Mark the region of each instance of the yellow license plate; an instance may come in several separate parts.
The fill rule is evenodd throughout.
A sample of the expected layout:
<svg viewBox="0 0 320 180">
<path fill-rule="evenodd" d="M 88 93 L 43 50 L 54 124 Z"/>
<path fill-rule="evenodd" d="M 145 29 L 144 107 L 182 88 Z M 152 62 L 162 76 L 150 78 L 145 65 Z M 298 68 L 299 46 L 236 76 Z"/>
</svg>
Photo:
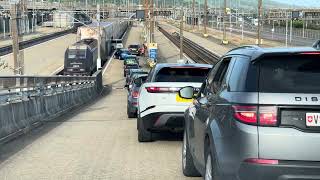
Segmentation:
<svg viewBox="0 0 320 180">
<path fill-rule="evenodd" d="M 176 102 L 187 103 L 192 103 L 193 101 L 193 99 L 185 99 L 180 97 L 178 93 L 176 96 Z"/>
</svg>

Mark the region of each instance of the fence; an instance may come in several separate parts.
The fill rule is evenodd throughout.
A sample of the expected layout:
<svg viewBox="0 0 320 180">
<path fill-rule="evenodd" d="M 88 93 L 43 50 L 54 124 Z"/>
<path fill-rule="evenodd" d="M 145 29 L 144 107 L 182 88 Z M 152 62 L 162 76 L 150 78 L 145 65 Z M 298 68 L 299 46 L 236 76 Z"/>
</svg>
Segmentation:
<svg viewBox="0 0 320 180">
<path fill-rule="evenodd" d="M 31 129 L 36 125 L 40 124 L 57 117 L 62 114 L 66 113 L 75 108 L 94 99 L 99 95 L 103 88 L 102 83 L 102 74 L 100 70 L 92 77 L 73 77 L 64 76 L 42 77 L 16 76 L 0 77 L 0 143 L 3 143 L 17 136 L 22 134 Z"/>
</svg>

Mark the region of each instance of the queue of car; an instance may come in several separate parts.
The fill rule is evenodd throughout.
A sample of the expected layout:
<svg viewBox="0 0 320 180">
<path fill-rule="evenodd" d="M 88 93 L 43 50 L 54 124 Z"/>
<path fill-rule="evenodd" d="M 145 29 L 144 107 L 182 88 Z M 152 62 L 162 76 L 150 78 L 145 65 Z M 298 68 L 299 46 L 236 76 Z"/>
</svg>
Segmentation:
<svg viewBox="0 0 320 180">
<path fill-rule="evenodd" d="M 313 48 L 262 48 L 255 46 L 247 46 L 233 49 L 225 55 L 214 66 L 202 64 L 156 64 L 147 74 L 141 70 L 129 70 L 126 86 L 128 90 L 128 106 L 127 113 L 129 118 L 137 117 L 138 142 L 153 142 L 153 134 L 164 131 L 183 132 L 182 159 L 182 170 L 184 175 L 189 177 L 202 176 L 207 180 L 257 180 L 308 180 L 320 179 L 320 108 L 319 104 L 320 80 L 320 51 Z"/>
</svg>

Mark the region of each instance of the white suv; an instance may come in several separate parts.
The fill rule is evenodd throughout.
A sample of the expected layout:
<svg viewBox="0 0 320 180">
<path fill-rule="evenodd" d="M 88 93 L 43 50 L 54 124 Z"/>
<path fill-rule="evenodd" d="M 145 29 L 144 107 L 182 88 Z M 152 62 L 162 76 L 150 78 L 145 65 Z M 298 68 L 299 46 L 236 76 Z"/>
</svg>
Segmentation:
<svg viewBox="0 0 320 180">
<path fill-rule="evenodd" d="M 212 67 L 212 65 L 202 64 L 157 64 L 150 72 L 146 81 L 140 89 L 140 95 L 138 101 L 138 118 L 137 122 L 138 134 L 138 138 L 139 142 L 145 142 L 152 141 L 152 133 L 165 130 L 176 131 L 182 131 L 184 127 L 184 112 L 189 106 L 192 100 L 186 100 L 179 97 L 178 92 L 182 87 L 191 86 L 198 90 Z"/>
</svg>

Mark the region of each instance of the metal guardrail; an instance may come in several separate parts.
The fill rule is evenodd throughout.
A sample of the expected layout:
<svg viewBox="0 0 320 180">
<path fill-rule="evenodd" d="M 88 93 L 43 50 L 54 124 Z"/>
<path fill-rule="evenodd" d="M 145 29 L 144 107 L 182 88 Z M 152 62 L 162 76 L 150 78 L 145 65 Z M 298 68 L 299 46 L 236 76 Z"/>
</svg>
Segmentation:
<svg viewBox="0 0 320 180">
<path fill-rule="evenodd" d="M 19 49 L 24 49 L 33 46 L 37 44 L 44 43 L 42 42 L 48 41 L 52 39 L 54 39 L 61 36 L 74 32 L 76 29 L 77 28 L 72 28 L 70 29 L 58 32 L 43 36 L 35 38 L 29 40 L 23 41 L 19 43 Z M 12 45 L 8 45 L 0 48 L 0 56 L 1 56 L 12 53 Z"/>
<path fill-rule="evenodd" d="M 220 58 L 221 57 L 217 55 L 208 50 L 192 41 L 187 38 L 184 37 L 184 44 L 183 42 L 184 53 L 185 53 L 193 60 L 198 63 L 211 64 L 215 64 Z M 180 37 L 178 33 L 176 32 L 172 34 L 168 33 L 166 30 L 159 26 L 158 27 L 159 31 L 161 32 L 171 41 L 178 47 L 180 46 Z"/>
<path fill-rule="evenodd" d="M 42 76 L 0 76 L 0 104 L 10 103 L 25 100 L 27 100 L 33 97 L 40 96 L 44 96 L 53 95 L 59 93 L 64 93 L 68 91 L 78 90 L 85 88 L 90 88 L 97 85 L 97 76 L 90 77 L 62 76 L 52 76 L 48 77 Z"/>
</svg>

